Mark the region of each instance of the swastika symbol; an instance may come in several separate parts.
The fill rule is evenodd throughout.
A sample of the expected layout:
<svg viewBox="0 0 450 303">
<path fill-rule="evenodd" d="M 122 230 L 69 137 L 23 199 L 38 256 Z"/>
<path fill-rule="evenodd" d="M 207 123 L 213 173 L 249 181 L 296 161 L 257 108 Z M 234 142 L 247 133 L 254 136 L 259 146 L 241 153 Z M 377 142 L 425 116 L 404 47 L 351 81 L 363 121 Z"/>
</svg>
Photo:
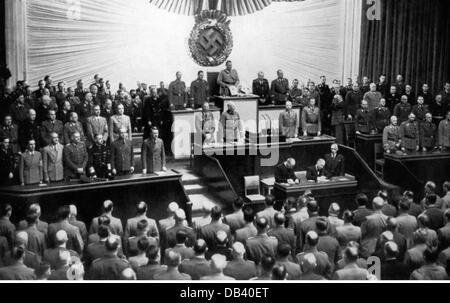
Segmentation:
<svg viewBox="0 0 450 303">
<path fill-rule="evenodd" d="M 208 28 L 210 29 L 205 30 L 200 37 L 199 42 L 199 43 L 203 48 L 206 53 L 210 56 L 213 56 L 217 51 L 221 49 L 224 42 L 223 37 L 220 32 L 219 32 L 212 28 Z"/>
</svg>

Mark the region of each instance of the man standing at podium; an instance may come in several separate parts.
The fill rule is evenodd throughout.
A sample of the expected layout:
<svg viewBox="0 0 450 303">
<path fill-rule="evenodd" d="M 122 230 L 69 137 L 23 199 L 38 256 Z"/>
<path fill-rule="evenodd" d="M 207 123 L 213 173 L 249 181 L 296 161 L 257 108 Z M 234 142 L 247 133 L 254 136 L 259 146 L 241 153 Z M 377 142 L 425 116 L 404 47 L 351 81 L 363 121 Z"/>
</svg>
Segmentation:
<svg viewBox="0 0 450 303">
<path fill-rule="evenodd" d="M 301 116 L 302 120 L 302 128 L 304 136 L 321 136 L 321 118 L 320 109 L 316 105 L 316 101 L 314 98 L 310 98 L 308 106 L 304 108 Z"/>
<path fill-rule="evenodd" d="M 169 96 L 168 94 L 170 104 L 172 108 L 176 110 L 180 110 L 185 109 L 187 104 L 186 91 L 186 87 L 185 82 L 181 81 L 182 74 L 179 70 L 176 74 L 176 80 L 170 83 L 168 90 Z"/>
<path fill-rule="evenodd" d="M 299 120 L 297 114 L 297 113 L 292 110 L 292 106 L 293 106 L 291 101 L 287 101 L 286 104 L 286 111 L 281 113 L 279 117 L 279 128 L 281 136 L 287 137 L 286 138 L 286 139 L 297 138 L 298 136 Z"/>
<path fill-rule="evenodd" d="M 204 103 L 209 101 L 209 91 L 208 82 L 204 80 L 204 72 L 199 70 L 198 74 L 198 78 L 192 82 L 190 87 L 191 97 L 193 100 L 192 108 L 198 109 L 201 108 Z"/>
<path fill-rule="evenodd" d="M 408 117 L 408 121 L 403 122 L 400 127 L 400 136 L 402 143 L 402 151 L 419 151 L 419 127 L 418 122 L 415 121 L 415 115 L 411 112 Z"/>
<path fill-rule="evenodd" d="M 227 103 L 228 110 L 223 113 L 220 119 L 218 139 L 224 142 L 222 143 L 242 142 L 245 136 L 244 133 L 243 125 L 238 112 L 236 112 L 236 105 L 232 102 Z"/>
<path fill-rule="evenodd" d="M 271 94 L 275 104 L 278 105 L 284 105 L 288 98 L 288 94 L 290 90 L 289 85 L 289 83 L 288 79 L 284 78 L 284 74 L 282 70 L 278 70 L 277 72 L 278 78 L 272 81 L 271 86 Z"/>
<path fill-rule="evenodd" d="M 157 128 L 152 128 L 152 133 L 151 137 L 143 142 L 142 149 L 142 158 L 143 174 L 158 172 L 167 170 L 166 165 L 166 159 L 165 155 L 164 142 L 159 137 L 159 132 Z"/>
<path fill-rule="evenodd" d="M 220 95 L 223 96 L 231 96 L 231 93 L 229 87 L 232 86 L 238 86 L 240 82 L 238 74 L 236 70 L 232 68 L 232 62 L 227 60 L 226 65 L 226 69 L 220 72 L 218 77 L 217 82 L 220 86 Z"/>
<path fill-rule="evenodd" d="M 392 116 L 390 120 L 391 124 L 390 125 L 385 127 L 383 133 L 383 138 L 382 143 L 383 141 L 384 150 L 388 153 L 393 153 L 399 150 L 400 148 L 401 143 L 399 131 L 399 127 L 397 124 L 398 121 L 396 116 Z"/>
</svg>

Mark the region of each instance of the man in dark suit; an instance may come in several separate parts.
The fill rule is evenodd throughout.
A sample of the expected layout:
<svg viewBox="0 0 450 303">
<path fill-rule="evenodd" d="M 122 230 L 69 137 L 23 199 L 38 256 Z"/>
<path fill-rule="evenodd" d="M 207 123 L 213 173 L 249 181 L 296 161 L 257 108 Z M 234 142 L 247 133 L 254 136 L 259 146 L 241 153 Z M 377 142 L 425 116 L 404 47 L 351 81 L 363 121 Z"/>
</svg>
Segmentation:
<svg viewBox="0 0 450 303">
<path fill-rule="evenodd" d="M 288 158 L 285 162 L 280 164 L 276 166 L 274 176 L 275 174 L 275 182 L 280 183 L 289 183 L 289 181 L 291 181 L 290 183 L 294 183 L 299 180 L 298 179 L 295 174 L 294 168 L 296 164 L 296 160 L 292 158 Z"/>
<path fill-rule="evenodd" d="M 231 233 L 230 228 L 228 225 L 221 223 L 222 213 L 222 209 L 218 206 L 214 206 L 211 211 L 211 223 L 202 227 L 199 233 L 199 238 L 203 238 L 207 243 L 210 250 L 215 248 L 215 238 L 218 231 L 220 230 L 224 231 L 227 235 L 228 239 L 232 240 L 231 239 Z"/>
<path fill-rule="evenodd" d="M 246 248 L 247 254 L 248 259 L 253 261 L 258 265 L 264 255 L 269 255 L 275 257 L 276 249 L 278 245 L 278 240 L 274 237 L 270 237 L 267 233 L 268 227 L 269 227 L 267 219 L 262 217 L 256 219 L 255 224 L 258 232 L 256 236 L 248 239 L 246 244 Z"/>
<path fill-rule="evenodd" d="M 152 133 L 151 138 L 145 140 L 142 145 L 142 160 L 143 174 L 158 172 L 167 170 L 166 165 L 166 156 L 165 151 L 164 144 L 163 140 L 159 138 L 159 131 L 156 127 L 152 129 Z"/>
<path fill-rule="evenodd" d="M 191 248 L 195 243 L 196 237 L 194 230 L 188 226 L 184 224 L 186 217 L 185 211 L 181 209 L 175 210 L 175 225 L 166 229 L 165 234 L 164 232 L 165 238 L 161 243 L 161 248 L 164 253 L 166 248 L 170 247 L 174 247 L 176 244 L 176 234 L 179 230 L 183 230 L 188 234 L 188 239 L 186 245 Z"/>
<path fill-rule="evenodd" d="M 278 77 L 276 80 L 272 81 L 271 88 L 271 96 L 273 100 L 274 103 L 278 105 L 284 105 L 285 103 L 288 99 L 289 87 L 289 83 L 288 79 L 284 78 L 284 74 L 282 70 L 278 70 L 277 73 Z"/>
<path fill-rule="evenodd" d="M 326 163 L 324 159 L 319 159 L 316 164 L 315 166 L 309 167 L 307 168 L 306 177 L 307 180 L 310 181 L 318 182 L 319 180 L 328 179 L 329 179 L 330 175 L 330 174 L 325 168 Z"/>
<path fill-rule="evenodd" d="M 231 233 L 233 234 L 238 230 L 246 225 L 246 221 L 244 219 L 244 214 L 242 209 L 244 205 L 244 200 L 240 197 L 236 199 L 235 199 L 233 203 L 233 206 L 234 212 L 224 217 L 223 222 L 229 226 L 230 226 Z"/>
<path fill-rule="evenodd" d="M 55 243 L 56 239 L 56 235 L 58 231 L 63 230 L 67 233 L 68 238 L 67 245 L 67 249 L 72 249 L 80 255 L 83 251 L 84 245 L 79 229 L 69 223 L 70 209 L 71 208 L 67 205 L 60 207 L 58 211 L 58 216 L 59 220 L 55 223 L 50 224 L 48 228 L 48 234 L 49 240 L 51 244 Z"/>
<path fill-rule="evenodd" d="M 34 280 L 36 277 L 34 273 L 34 270 L 24 265 L 25 251 L 27 250 L 23 246 L 19 246 L 13 248 L 11 252 L 11 256 L 13 263 L 6 267 L 0 268 L 0 280 Z"/>
<path fill-rule="evenodd" d="M 121 176 L 125 175 L 134 174 L 134 157 L 133 146 L 130 138 L 126 138 L 127 134 L 127 130 L 124 128 L 120 129 L 119 139 L 115 141 L 111 144 L 111 166 L 113 174 Z"/>
<path fill-rule="evenodd" d="M 200 280 L 201 277 L 209 275 L 211 273 L 210 268 L 210 261 L 206 260 L 205 255 L 207 250 L 207 246 L 206 242 L 202 239 L 198 239 L 195 243 L 193 248 L 194 250 L 195 256 L 189 259 L 182 261 L 182 262 L 179 268 L 180 273 L 184 273 L 190 275 L 193 280 Z"/>
<path fill-rule="evenodd" d="M 326 155 L 325 156 L 325 160 L 326 164 L 325 169 L 329 173 L 331 177 L 342 176 L 346 175 L 345 174 L 345 161 L 343 155 L 338 154 L 339 148 L 337 144 L 333 144 L 331 147 L 331 153 Z"/>
<path fill-rule="evenodd" d="M 258 79 L 253 80 L 252 87 L 252 93 L 255 95 L 259 96 L 259 105 L 262 106 L 266 106 L 271 104 L 270 99 L 270 91 L 269 84 L 268 80 L 264 78 L 264 73 L 259 71 L 258 75 Z"/>
<path fill-rule="evenodd" d="M 4 185 L 8 185 L 12 183 L 14 176 L 14 172 L 15 160 L 13 152 L 10 146 L 10 139 L 6 137 L 2 137 L 0 140 L 0 183 Z"/>
<path fill-rule="evenodd" d="M 136 209 L 137 213 L 135 217 L 128 219 L 126 225 L 124 238 L 127 239 L 130 237 L 136 236 L 138 223 L 139 221 L 144 220 L 148 222 L 148 236 L 152 237 L 159 240 L 159 233 L 156 222 L 155 220 L 147 217 L 148 205 L 142 201 L 137 204 Z"/>
<path fill-rule="evenodd" d="M 104 257 L 93 261 L 88 277 L 93 280 L 120 280 L 121 274 L 124 269 L 130 268 L 130 264 L 126 260 L 119 258 L 118 254 L 119 248 L 119 241 L 115 238 L 109 237 L 105 243 L 106 252 Z"/>
</svg>

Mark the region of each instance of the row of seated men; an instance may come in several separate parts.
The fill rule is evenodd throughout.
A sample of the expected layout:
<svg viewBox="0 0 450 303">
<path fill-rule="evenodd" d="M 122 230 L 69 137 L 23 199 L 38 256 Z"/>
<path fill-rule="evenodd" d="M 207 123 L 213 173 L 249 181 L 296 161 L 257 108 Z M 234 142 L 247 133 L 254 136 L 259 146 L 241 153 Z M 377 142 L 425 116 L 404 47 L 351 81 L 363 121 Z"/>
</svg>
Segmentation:
<svg viewBox="0 0 450 303">
<path fill-rule="evenodd" d="M 71 134 L 70 143 L 62 145 L 56 132 L 50 132 L 50 144 L 38 151 L 35 139 L 28 140 L 27 148 L 24 152 L 19 154 L 19 162 L 17 166 L 14 154 L 10 145 L 10 140 L 7 136 L 0 138 L 0 180 L 3 185 L 12 185 L 16 183 L 18 178 L 21 185 L 31 185 L 83 179 L 88 177 L 96 179 L 111 179 L 117 176 L 125 176 L 133 174 L 135 170 L 133 145 L 128 136 L 127 129 L 121 128 L 117 139 L 111 145 L 107 145 L 102 134 L 95 135 L 94 142 L 88 149 L 83 141 L 81 133 L 76 131 Z M 151 138 L 145 139 L 141 146 L 142 172 L 144 174 L 167 170 L 164 143 L 159 137 L 159 129 L 153 128 Z"/>
<path fill-rule="evenodd" d="M 9 204 L 3 204 L 0 210 L 0 230 L 3 266 L 0 270 L 0 279 L 81 279 L 108 280 L 129 279 L 152 280 L 222 280 L 235 279 L 239 280 L 260 279 L 318 280 L 322 279 L 359 280 L 375 279 L 374 275 L 383 280 L 446 280 L 450 269 L 450 182 L 444 184 L 446 195 L 440 199 L 435 193 L 435 185 L 430 181 L 426 186 L 426 197 L 420 201 L 415 199 L 412 193 L 408 192 L 394 201 L 383 190 L 374 198 L 370 208 L 368 196 L 360 193 L 356 199 L 357 207 L 354 211 L 346 210 L 342 212 L 338 204 L 332 203 L 328 210 L 328 217 L 319 216 L 319 205 L 310 192 L 297 199 L 288 198 L 281 210 L 274 209 L 275 197 L 266 196 L 266 208 L 257 214 L 239 198 L 234 203 L 234 212 L 224 217 L 220 207 L 211 208 L 209 220 L 199 221 L 191 227 L 187 225 L 185 212 L 172 202 L 168 208 L 169 217 L 157 222 L 147 217 L 147 205 L 143 202 L 138 203 L 136 217 L 128 219 L 124 229 L 120 219 L 113 217 L 113 202 L 104 201 L 102 215 L 93 219 L 88 231 L 86 224 L 78 220 L 76 206 L 62 206 L 58 212 L 58 222 L 48 224 L 40 220 L 40 207 L 35 204 L 31 205 L 25 219 L 17 227 L 9 221 L 13 211 Z M 369 272 L 367 259 L 372 256 L 379 257 L 380 267 L 375 273 Z"/>
</svg>

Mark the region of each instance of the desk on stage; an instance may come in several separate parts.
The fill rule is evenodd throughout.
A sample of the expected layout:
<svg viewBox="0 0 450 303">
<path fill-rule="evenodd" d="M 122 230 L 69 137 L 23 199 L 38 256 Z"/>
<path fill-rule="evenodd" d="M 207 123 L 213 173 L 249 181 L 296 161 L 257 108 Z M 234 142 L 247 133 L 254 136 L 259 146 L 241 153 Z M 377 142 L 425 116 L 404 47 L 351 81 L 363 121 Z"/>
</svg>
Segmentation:
<svg viewBox="0 0 450 303">
<path fill-rule="evenodd" d="M 135 204 L 144 200 L 149 206 L 148 216 L 156 219 L 160 219 L 166 216 L 167 205 L 173 201 L 177 201 L 189 214 L 188 199 L 181 184 L 181 175 L 174 171 L 170 171 L 163 173 L 144 175 L 139 174 L 117 177 L 113 180 L 89 183 L 71 182 L 61 182 L 48 185 L 19 186 L 13 186 L 0 188 L 0 199 L 12 203 L 14 208 L 13 215 L 15 220 L 23 219 L 28 203 L 39 202 L 42 208 L 42 216 L 44 220 L 54 221 L 57 208 L 62 205 L 75 204 L 78 209 L 78 217 L 85 222 L 90 222 L 94 216 L 98 216 L 103 200 L 112 200 L 115 206 L 113 215 L 122 219 L 124 224 L 126 219 L 135 216 Z"/>
<path fill-rule="evenodd" d="M 367 163 L 373 169 L 375 162 L 375 146 L 378 144 L 382 144 L 382 134 L 357 134 L 355 142 L 356 150 Z M 381 152 L 383 152 L 383 148 L 381 145 Z"/>
<path fill-rule="evenodd" d="M 422 197 L 423 191 L 423 187 L 427 181 L 432 181 L 436 183 L 439 194 L 442 194 L 441 190 L 443 182 L 450 180 L 450 152 L 438 152 L 413 152 L 405 155 L 391 154 L 385 154 L 384 179 L 388 182 L 399 186 L 405 190 L 411 190 Z"/>
<path fill-rule="evenodd" d="M 355 208 L 354 198 L 357 193 L 358 182 L 356 181 L 355 177 L 348 174 L 342 177 L 334 177 L 329 181 L 320 183 L 310 182 L 306 180 L 306 172 L 302 172 L 296 175 L 300 179 L 300 184 L 291 185 L 283 183 L 275 183 L 273 193 L 275 195 L 278 204 L 282 203 L 289 197 L 297 198 L 303 194 L 308 190 L 310 190 L 319 203 L 320 211 L 320 215 L 327 215 L 328 209 L 331 203 L 336 202 L 340 204 L 342 210 Z M 278 205 L 278 209 L 282 206 Z"/>
</svg>

